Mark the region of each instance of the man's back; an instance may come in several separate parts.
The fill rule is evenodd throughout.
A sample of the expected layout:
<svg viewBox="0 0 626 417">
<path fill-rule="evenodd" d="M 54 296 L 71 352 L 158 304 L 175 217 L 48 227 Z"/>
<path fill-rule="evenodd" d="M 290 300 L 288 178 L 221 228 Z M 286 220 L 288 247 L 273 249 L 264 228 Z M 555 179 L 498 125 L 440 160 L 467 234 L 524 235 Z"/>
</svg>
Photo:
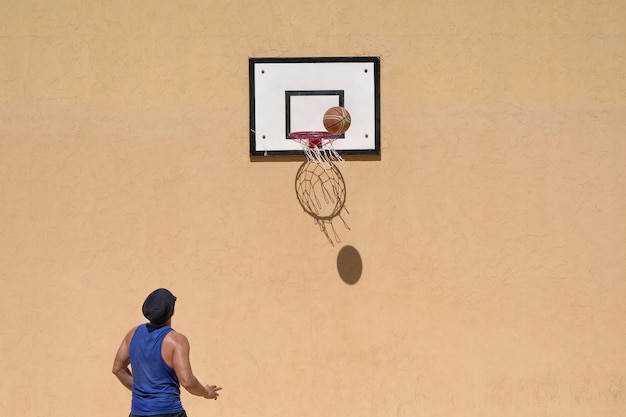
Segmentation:
<svg viewBox="0 0 626 417">
<path fill-rule="evenodd" d="M 165 361 L 162 356 L 162 345 L 165 338 L 173 329 L 168 326 L 156 326 L 148 324 L 137 326 L 129 347 L 130 361 L 133 372 L 132 414 L 139 415 L 172 414 L 183 410 L 180 398 L 180 384 L 175 372 Z"/>
</svg>

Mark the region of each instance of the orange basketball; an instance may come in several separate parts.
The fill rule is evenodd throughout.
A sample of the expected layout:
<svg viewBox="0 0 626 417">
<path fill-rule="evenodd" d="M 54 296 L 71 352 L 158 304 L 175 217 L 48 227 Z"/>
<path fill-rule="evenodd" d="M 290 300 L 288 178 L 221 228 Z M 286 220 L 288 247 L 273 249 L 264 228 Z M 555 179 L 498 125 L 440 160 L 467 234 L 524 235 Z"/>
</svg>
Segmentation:
<svg viewBox="0 0 626 417">
<path fill-rule="evenodd" d="M 349 128 L 351 123 L 351 117 L 348 111 L 344 107 L 336 106 L 331 108 L 326 111 L 323 118 L 323 122 L 325 127 L 328 132 L 334 135 L 341 135 L 346 132 Z"/>
</svg>

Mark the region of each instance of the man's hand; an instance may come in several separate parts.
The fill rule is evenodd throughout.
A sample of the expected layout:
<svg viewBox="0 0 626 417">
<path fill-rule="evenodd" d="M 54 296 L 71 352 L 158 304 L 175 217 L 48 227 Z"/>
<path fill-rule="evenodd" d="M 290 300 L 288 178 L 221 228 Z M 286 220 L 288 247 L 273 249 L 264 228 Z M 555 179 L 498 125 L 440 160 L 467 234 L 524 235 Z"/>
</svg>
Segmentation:
<svg viewBox="0 0 626 417">
<path fill-rule="evenodd" d="M 213 399 L 217 400 L 219 394 L 216 392 L 222 389 L 223 388 L 213 385 L 206 385 L 205 388 L 207 392 L 204 396 L 204 398 L 209 399 Z"/>
</svg>

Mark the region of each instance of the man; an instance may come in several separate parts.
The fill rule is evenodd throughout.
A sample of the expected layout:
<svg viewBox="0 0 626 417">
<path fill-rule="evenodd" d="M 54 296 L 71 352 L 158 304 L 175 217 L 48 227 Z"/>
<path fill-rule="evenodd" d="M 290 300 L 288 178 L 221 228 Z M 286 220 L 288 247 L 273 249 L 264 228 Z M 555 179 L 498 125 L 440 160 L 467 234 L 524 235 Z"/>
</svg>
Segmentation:
<svg viewBox="0 0 626 417">
<path fill-rule="evenodd" d="M 112 371 L 124 386 L 132 391 L 131 416 L 187 417 L 180 399 L 180 384 L 191 394 L 209 399 L 217 399 L 220 388 L 214 385 L 202 385 L 192 372 L 189 356 L 190 346 L 186 336 L 171 329 L 171 318 L 174 313 L 176 298 L 168 289 L 160 288 L 148 295 L 142 307 L 143 314 L 150 322 L 132 328 L 125 336 L 116 354 Z"/>
</svg>

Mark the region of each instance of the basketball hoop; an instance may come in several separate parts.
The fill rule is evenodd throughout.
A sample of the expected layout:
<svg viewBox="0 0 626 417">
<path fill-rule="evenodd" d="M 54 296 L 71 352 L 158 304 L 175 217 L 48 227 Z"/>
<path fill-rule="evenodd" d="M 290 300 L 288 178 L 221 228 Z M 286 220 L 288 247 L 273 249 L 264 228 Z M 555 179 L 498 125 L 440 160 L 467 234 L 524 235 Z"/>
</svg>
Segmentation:
<svg viewBox="0 0 626 417">
<path fill-rule="evenodd" d="M 333 223 L 334 218 L 339 218 L 346 228 L 350 229 L 343 217 L 343 212 L 349 213 L 345 206 L 346 190 L 344 179 L 335 163 L 344 161 L 333 146 L 334 141 L 342 137 L 326 131 L 299 131 L 289 133 L 288 138 L 301 144 L 307 159 L 300 167 L 296 176 L 295 187 L 298 200 L 302 208 L 310 215 L 332 245 L 340 240 Z"/>
<path fill-rule="evenodd" d="M 334 135 L 326 131 L 300 131 L 296 132 L 290 132 L 287 138 L 295 141 L 301 144 L 304 152 L 309 161 L 323 165 L 325 168 L 332 166 L 333 162 L 344 162 L 343 158 L 338 154 L 333 145 L 334 141 L 340 138 L 341 136 Z"/>
</svg>

